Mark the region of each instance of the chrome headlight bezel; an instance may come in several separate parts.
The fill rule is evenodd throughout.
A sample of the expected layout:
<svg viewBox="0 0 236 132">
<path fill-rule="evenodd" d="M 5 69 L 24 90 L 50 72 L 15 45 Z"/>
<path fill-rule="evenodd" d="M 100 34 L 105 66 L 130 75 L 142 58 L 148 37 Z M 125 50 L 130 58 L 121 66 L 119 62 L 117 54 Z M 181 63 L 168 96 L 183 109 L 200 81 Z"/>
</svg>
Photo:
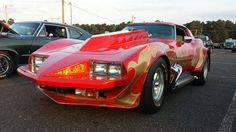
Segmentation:
<svg viewBox="0 0 236 132">
<path fill-rule="evenodd" d="M 39 68 L 47 58 L 48 57 L 42 56 L 31 56 L 31 61 L 30 59 L 31 63 L 31 72 L 36 73 L 37 73 L 37 72 Z"/>
<path fill-rule="evenodd" d="M 106 62 L 96 61 L 92 61 L 91 66 L 91 72 L 89 72 L 93 75 L 109 76 L 121 76 L 122 74 L 122 67 L 121 63 L 111 62 Z"/>
</svg>

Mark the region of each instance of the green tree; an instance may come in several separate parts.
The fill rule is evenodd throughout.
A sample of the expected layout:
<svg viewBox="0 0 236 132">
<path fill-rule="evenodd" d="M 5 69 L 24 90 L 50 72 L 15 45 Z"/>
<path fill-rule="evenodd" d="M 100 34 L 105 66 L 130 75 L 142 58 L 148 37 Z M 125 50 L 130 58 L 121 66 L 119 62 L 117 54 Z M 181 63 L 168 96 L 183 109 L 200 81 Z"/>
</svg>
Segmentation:
<svg viewBox="0 0 236 132">
<path fill-rule="evenodd" d="M 193 21 L 184 25 L 189 28 L 192 32 L 194 35 L 198 35 L 202 34 L 203 30 L 203 27 L 204 23 L 199 21 Z"/>
</svg>

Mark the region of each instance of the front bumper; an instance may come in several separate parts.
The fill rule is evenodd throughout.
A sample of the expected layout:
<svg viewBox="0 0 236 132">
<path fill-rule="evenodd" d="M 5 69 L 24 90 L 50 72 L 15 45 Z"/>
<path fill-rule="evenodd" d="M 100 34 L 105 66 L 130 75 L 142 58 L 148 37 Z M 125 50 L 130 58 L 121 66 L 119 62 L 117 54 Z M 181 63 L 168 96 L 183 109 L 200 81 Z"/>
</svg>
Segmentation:
<svg viewBox="0 0 236 132">
<path fill-rule="evenodd" d="M 87 78 L 83 80 L 70 78 L 63 78 L 44 76 L 39 76 L 29 71 L 29 66 L 22 66 L 17 69 L 18 73 L 27 78 L 31 80 L 39 85 L 38 87 L 40 91 L 57 103 L 61 104 L 78 105 L 83 105 L 104 106 L 108 107 L 129 108 L 133 108 L 137 106 L 139 102 L 140 94 L 141 93 L 132 93 L 132 89 L 135 84 L 131 85 L 130 84 L 130 79 L 128 78 L 123 78 L 115 80 L 91 80 Z M 49 90 L 44 87 L 49 87 L 57 89 L 86 89 L 95 90 L 99 92 L 103 92 L 104 96 L 100 97 L 100 96 L 92 98 L 91 97 L 81 96 L 76 95 L 76 93 L 65 93 Z"/>
<path fill-rule="evenodd" d="M 31 72 L 28 65 L 24 66 L 22 66 L 17 69 L 18 73 L 23 76 L 31 80 L 39 85 L 51 86 L 62 87 L 84 88 L 105 89 L 108 89 L 116 87 L 126 86 L 129 84 L 130 80 L 128 77 L 118 78 L 120 79 L 108 78 L 102 78 L 98 79 L 94 78 L 92 79 L 89 77 L 75 77 L 57 76 L 50 76 L 38 75 L 34 73 Z"/>
</svg>

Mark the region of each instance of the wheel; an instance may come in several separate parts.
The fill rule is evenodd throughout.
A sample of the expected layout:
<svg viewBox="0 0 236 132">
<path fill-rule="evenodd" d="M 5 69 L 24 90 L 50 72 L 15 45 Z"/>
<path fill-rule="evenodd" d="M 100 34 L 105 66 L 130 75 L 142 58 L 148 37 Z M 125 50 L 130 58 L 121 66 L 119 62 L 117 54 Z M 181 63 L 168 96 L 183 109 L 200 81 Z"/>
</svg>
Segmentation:
<svg viewBox="0 0 236 132">
<path fill-rule="evenodd" d="M 203 69 L 202 68 L 201 72 L 197 73 L 194 74 L 199 78 L 197 79 L 195 79 L 194 82 L 195 85 L 204 85 L 206 83 L 208 76 L 208 74 L 210 66 L 209 58 L 207 55 L 206 57 Z"/>
<path fill-rule="evenodd" d="M 6 78 L 10 76 L 13 71 L 14 67 L 14 62 L 12 60 L 11 56 L 3 52 L 0 52 L 0 79 Z"/>
<path fill-rule="evenodd" d="M 167 87 L 167 78 L 166 80 L 167 74 L 167 67 L 166 63 L 164 59 L 161 58 L 154 62 L 154 63 L 151 67 L 147 75 L 145 83 L 143 89 L 140 102 L 138 108 L 140 111 L 145 113 L 152 114 L 156 113 L 161 107 L 163 103 L 164 98 L 167 90 L 166 85 Z"/>
</svg>

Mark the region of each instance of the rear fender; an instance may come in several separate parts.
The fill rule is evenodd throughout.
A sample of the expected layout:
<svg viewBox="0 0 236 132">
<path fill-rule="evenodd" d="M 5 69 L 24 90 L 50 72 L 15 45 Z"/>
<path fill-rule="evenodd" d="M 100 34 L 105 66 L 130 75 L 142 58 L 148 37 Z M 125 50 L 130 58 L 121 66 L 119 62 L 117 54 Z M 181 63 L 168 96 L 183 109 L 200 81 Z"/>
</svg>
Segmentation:
<svg viewBox="0 0 236 132">
<path fill-rule="evenodd" d="M 13 49 L 5 48 L 0 48 L 0 52 L 5 52 L 9 54 L 14 60 L 13 60 L 15 64 L 18 64 L 19 62 L 19 58 L 20 56 L 18 52 Z"/>
</svg>

